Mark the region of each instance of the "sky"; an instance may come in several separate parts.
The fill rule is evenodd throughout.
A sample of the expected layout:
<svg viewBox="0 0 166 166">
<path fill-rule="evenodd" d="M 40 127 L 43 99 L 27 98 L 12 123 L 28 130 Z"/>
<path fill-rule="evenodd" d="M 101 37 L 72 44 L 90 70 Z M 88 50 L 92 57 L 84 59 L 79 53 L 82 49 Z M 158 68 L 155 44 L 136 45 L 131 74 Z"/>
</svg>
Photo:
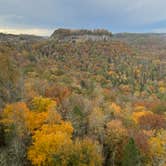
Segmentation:
<svg viewBox="0 0 166 166">
<path fill-rule="evenodd" d="M 49 36 L 55 29 L 60 28 L 85 29 L 95 29 L 100 28 L 109 30 L 114 33 L 123 32 L 149 32 L 166 33 L 166 0 L 0 0 L 0 32 L 18 34 L 32 34 L 44 36 Z"/>
</svg>

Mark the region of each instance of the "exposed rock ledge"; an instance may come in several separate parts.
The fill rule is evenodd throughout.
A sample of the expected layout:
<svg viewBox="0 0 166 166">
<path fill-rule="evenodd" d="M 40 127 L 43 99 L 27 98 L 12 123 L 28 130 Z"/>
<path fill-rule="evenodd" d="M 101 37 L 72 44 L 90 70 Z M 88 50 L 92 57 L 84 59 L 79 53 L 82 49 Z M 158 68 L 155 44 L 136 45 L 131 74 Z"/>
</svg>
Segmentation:
<svg viewBox="0 0 166 166">
<path fill-rule="evenodd" d="M 89 30 L 83 29 L 79 30 L 63 29 L 59 29 L 55 30 L 53 34 L 52 34 L 50 38 L 55 40 L 62 41 L 72 41 L 91 40 L 95 41 L 102 40 L 110 40 L 112 36 L 112 33 L 108 31 L 103 29 Z"/>
</svg>

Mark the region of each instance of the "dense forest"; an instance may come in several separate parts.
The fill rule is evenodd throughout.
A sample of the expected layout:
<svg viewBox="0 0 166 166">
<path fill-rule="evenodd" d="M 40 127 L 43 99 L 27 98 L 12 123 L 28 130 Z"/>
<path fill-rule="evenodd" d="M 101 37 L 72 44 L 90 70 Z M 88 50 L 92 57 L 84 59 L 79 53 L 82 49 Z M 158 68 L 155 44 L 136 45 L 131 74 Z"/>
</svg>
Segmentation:
<svg viewBox="0 0 166 166">
<path fill-rule="evenodd" d="M 59 31 L 55 31 L 51 37 L 45 38 L 35 36 L 21 35 L 14 35 L 0 34 L 0 166 L 166 166 L 166 55 L 166 34 L 113 34 L 105 30 L 101 30 L 91 31 L 87 30 L 73 31 L 60 29 Z M 99 36 L 98 40 L 85 40 L 81 36 L 85 34 Z M 76 35 L 78 38 L 70 38 L 64 41 L 64 36 Z M 102 39 L 99 37 L 105 35 L 110 37 Z"/>
</svg>

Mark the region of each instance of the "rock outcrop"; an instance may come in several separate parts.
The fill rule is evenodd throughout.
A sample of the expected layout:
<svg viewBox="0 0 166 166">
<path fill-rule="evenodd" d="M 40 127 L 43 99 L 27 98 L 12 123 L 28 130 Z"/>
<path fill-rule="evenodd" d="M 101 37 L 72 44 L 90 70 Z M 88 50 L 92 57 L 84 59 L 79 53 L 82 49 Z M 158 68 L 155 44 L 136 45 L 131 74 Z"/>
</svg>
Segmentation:
<svg viewBox="0 0 166 166">
<path fill-rule="evenodd" d="M 53 34 L 52 34 L 50 38 L 55 40 L 62 41 L 79 41 L 90 40 L 94 41 L 105 40 L 110 40 L 112 36 L 112 33 L 108 31 L 103 29 L 89 30 L 83 30 L 85 29 L 79 30 L 62 29 L 58 29 L 56 30 L 55 30 Z"/>
</svg>

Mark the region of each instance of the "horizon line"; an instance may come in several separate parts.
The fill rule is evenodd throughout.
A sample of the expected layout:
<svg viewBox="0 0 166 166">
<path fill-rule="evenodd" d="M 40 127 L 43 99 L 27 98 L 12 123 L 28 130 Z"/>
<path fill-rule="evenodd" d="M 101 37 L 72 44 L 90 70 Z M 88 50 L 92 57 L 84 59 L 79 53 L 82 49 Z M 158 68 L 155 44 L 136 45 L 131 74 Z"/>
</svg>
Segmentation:
<svg viewBox="0 0 166 166">
<path fill-rule="evenodd" d="M 98 28 L 92 28 L 94 29 L 89 28 L 85 29 L 86 28 L 66 28 L 62 27 L 64 28 L 57 28 L 53 29 L 45 28 L 0 28 L 0 33 L 11 35 L 28 35 L 39 36 L 48 37 L 52 35 L 55 30 L 62 29 L 80 30 L 84 29 L 85 30 L 91 30 L 100 29 Z M 156 30 L 141 32 L 143 31 L 122 31 L 114 32 L 109 29 L 105 28 L 100 28 L 103 29 L 108 30 L 108 31 L 113 33 L 111 34 L 166 34 L 166 29 L 162 30 L 164 29 L 156 29 Z"/>
</svg>

